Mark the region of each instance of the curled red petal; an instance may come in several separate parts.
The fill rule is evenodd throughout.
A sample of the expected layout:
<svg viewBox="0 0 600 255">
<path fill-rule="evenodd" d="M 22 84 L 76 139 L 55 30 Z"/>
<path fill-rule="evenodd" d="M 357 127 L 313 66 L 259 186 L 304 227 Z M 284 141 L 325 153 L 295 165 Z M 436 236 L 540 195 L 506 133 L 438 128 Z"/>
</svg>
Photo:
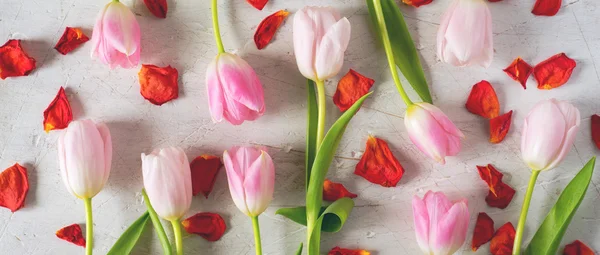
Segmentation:
<svg viewBox="0 0 600 255">
<path fill-rule="evenodd" d="M 487 0 L 490 2 L 499 2 L 503 0 L 501 0 Z"/>
<path fill-rule="evenodd" d="M 65 55 L 73 50 L 82 44 L 88 41 L 90 39 L 78 28 L 66 27 L 65 31 L 57 43 L 54 48 L 61 54 Z"/>
<path fill-rule="evenodd" d="M 495 144 L 500 143 L 504 139 L 508 132 L 510 128 L 511 124 L 511 120 L 513 111 L 509 111 L 509 112 L 489 120 L 490 126 L 490 142 Z"/>
<path fill-rule="evenodd" d="M 280 10 L 268 16 L 263 20 L 262 20 L 257 29 L 254 35 L 254 40 L 256 45 L 259 50 L 265 48 L 269 43 L 272 39 L 275 34 L 282 23 L 289 14 L 290 13 L 284 10 Z"/>
<path fill-rule="evenodd" d="M 370 255 L 371 253 L 365 250 L 355 249 L 349 249 L 337 247 L 334 247 L 333 249 L 329 251 L 328 255 Z"/>
<path fill-rule="evenodd" d="M 14 40 L 14 39 L 6 42 L 4 45 L 0 47 L 0 78 L 4 80 L 8 77 L 27 76 L 36 66 L 36 61 L 25 52 L 22 48 L 19 40 Z"/>
<path fill-rule="evenodd" d="M 16 163 L 16 164 L 4 170 L 0 175 L 0 206 L 7 208 L 14 212 L 18 210 L 24 206 L 24 202 L 26 198 L 29 188 L 27 172 L 26 168 Z"/>
<path fill-rule="evenodd" d="M 155 16 L 159 18 L 166 18 L 166 16 L 168 9 L 167 0 L 144 0 L 144 2 L 147 7 L 151 13 Z"/>
<path fill-rule="evenodd" d="M 348 73 L 339 81 L 336 91 L 333 97 L 333 102 L 341 111 L 345 111 L 351 107 L 356 101 L 369 92 L 375 81 L 374 80 L 364 76 L 354 70 L 350 69 Z"/>
<path fill-rule="evenodd" d="M 549 90 L 561 86 L 566 83 L 569 79 L 573 71 L 576 66 L 576 62 L 572 59 L 568 57 L 565 53 L 560 53 L 549 58 L 538 64 L 534 67 L 533 74 L 538 83 L 538 89 L 544 89 Z"/>
<path fill-rule="evenodd" d="M 402 0 L 403 3 L 409 5 L 416 7 L 419 7 L 423 5 L 426 5 L 432 2 L 434 0 Z"/>
<path fill-rule="evenodd" d="M 466 107 L 469 112 L 476 114 L 489 119 L 497 117 L 500 109 L 498 99 L 494 89 L 488 81 L 483 80 L 473 86 L 469 96 L 466 103 Z"/>
<path fill-rule="evenodd" d="M 144 64 L 138 74 L 140 85 L 140 92 L 143 97 L 155 105 L 161 105 L 169 101 L 178 97 L 178 71 L 170 66 L 164 67 L 160 67 L 153 65 L 146 65 Z"/>
<path fill-rule="evenodd" d="M 352 198 L 356 198 L 358 196 L 357 195 L 348 191 L 343 184 L 333 182 L 327 179 L 325 179 L 323 189 L 323 199 L 326 201 L 330 201 L 332 202 L 344 197 Z"/>
<path fill-rule="evenodd" d="M 514 227 L 511 222 L 507 222 L 502 226 L 495 232 L 490 244 L 490 251 L 492 255 L 511 255 L 513 247 L 515 235 L 515 231 Z"/>
<path fill-rule="evenodd" d="M 532 12 L 534 15 L 545 16 L 553 16 L 557 13 L 561 7 L 562 3 L 562 0 L 537 0 L 533 8 Z"/>
<path fill-rule="evenodd" d="M 73 224 L 68 226 L 67 226 L 60 229 L 56 232 L 56 236 L 59 238 L 79 246 L 85 247 L 86 245 L 86 240 L 84 239 L 81 227 L 77 224 Z"/>
<path fill-rule="evenodd" d="M 503 70 L 506 74 L 514 80 L 519 82 L 522 86 L 525 90 L 527 81 L 533 70 L 533 69 L 529 64 L 519 57 L 518 57 L 507 67 Z"/>
<path fill-rule="evenodd" d="M 563 253 L 563 255 L 595 255 L 594 251 L 586 245 L 580 241 L 579 240 L 575 240 L 575 241 L 565 246 Z"/>
<path fill-rule="evenodd" d="M 594 142 L 597 148 L 600 149 L 600 116 L 595 114 L 591 116 L 591 129 L 592 139 Z"/>
<path fill-rule="evenodd" d="M 366 145 L 365 151 L 355 169 L 355 174 L 360 176 L 373 183 L 378 184 L 384 187 L 395 187 L 402 177 L 404 173 L 404 170 L 399 161 L 394 156 L 390 150 L 388 144 L 383 140 L 369 135 Z"/>
<path fill-rule="evenodd" d="M 472 251 L 476 251 L 480 246 L 490 241 L 494 234 L 494 222 L 488 214 L 484 212 L 479 212 L 475 225 L 472 241 Z"/>
<path fill-rule="evenodd" d="M 247 0 L 247 2 L 257 9 L 260 10 L 262 10 L 266 4 L 267 4 L 268 0 Z"/>
<path fill-rule="evenodd" d="M 223 165 L 219 157 L 214 156 L 210 155 L 202 155 L 195 158 L 190 164 L 191 173 L 192 181 L 192 190 L 194 196 L 201 192 L 203 193 L 206 198 L 208 198 L 208 196 L 212 190 L 218 174 L 220 169 Z"/>
<path fill-rule="evenodd" d="M 489 206 L 504 209 L 509 205 L 513 198 L 516 191 L 508 185 L 502 182 L 503 174 L 496 169 L 490 164 L 486 166 L 477 166 L 478 172 L 481 179 L 485 181 L 488 185 L 489 189 L 488 195 L 486 197 L 486 202 Z"/>
<path fill-rule="evenodd" d="M 215 213 L 198 213 L 181 222 L 183 226 L 187 233 L 201 235 L 205 239 L 212 242 L 219 240 L 223 235 L 226 229 L 225 221 L 219 214 Z"/>
<path fill-rule="evenodd" d="M 73 120 L 73 116 L 70 104 L 66 96 L 64 88 L 61 86 L 56 96 L 43 113 L 44 119 L 43 124 L 45 132 L 57 129 L 63 129 L 67 127 L 69 123 Z"/>
</svg>

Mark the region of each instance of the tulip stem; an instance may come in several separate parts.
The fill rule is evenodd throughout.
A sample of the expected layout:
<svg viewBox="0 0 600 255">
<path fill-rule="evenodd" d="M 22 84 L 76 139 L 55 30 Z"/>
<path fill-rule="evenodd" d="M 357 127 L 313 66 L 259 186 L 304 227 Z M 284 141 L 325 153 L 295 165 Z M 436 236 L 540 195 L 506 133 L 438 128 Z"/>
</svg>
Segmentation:
<svg viewBox="0 0 600 255">
<path fill-rule="evenodd" d="M 176 252 L 177 255 L 183 255 L 183 251 L 182 234 L 181 225 L 178 219 L 171 221 L 175 238 Z"/>
<path fill-rule="evenodd" d="M 386 25 L 384 18 L 380 0 L 373 0 L 373 3 L 376 15 L 378 26 L 381 33 L 383 43 L 389 65 L 390 69 L 392 75 L 397 89 L 406 105 L 409 106 L 413 104 L 409 97 L 404 90 L 398 75 L 397 68 L 395 63 L 394 56 Z"/>
<path fill-rule="evenodd" d="M 85 198 L 84 201 L 86 216 L 86 255 L 92 255 L 93 249 L 93 226 L 92 209 L 91 198 Z"/>
<path fill-rule="evenodd" d="M 214 35 L 215 39 L 218 49 L 219 53 L 223 53 L 225 52 L 221 37 L 218 18 L 217 0 L 212 0 L 212 16 Z"/>
<path fill-rule="evenodd" d="M 256 255 L 262 255 L 261 238 L 260 233 L 260 229 L 259 225 L 258 216 L 253 216 L 251 217 L 252 221 L 253 229 L 254 232 L 255 246 Z"/>
<path fill-rule="evenodd" d="M 512 255 L 519 255 L 521 251 L 521 245 L 524 228 L 532 195 L 535 185 L 537 179 L 540 172 L 539 170 L 532 170 L 532 172 L 528 186 L 525 196 L 521 212 L 518 224 L 514 241 L 513 250 Z"/>
<path fill-rule="evenodd" d="M 163 253 L 166 255 L 171 255 L 172 253 L 172 248 L 169 241 L 162 224 L 156 212 L 153 208 L 151 204 L 145 189 L 142 189 L 142 193 L 147 209 L 155 230 L 158 236 L 160 241 L 163 248 Z"/>
<path fill-rule="evenodd" d="M 324 81 L 317 80 L 315 83 L 316 83 L 318 98 L 318 115 L 317 134 L 317 138 L 316 142 L 317 150 L 317 152 L 324 138 L 325 134 L 326 109 L 326 99 Z"/>
</svg>

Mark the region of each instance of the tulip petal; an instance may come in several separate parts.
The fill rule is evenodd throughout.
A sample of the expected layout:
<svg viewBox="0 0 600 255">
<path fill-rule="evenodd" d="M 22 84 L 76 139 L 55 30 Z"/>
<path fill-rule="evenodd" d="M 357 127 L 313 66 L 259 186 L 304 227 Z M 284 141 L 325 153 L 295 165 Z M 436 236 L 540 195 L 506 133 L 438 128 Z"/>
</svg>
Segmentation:
<svg viewBox="0 0 600 255">
<path fill-rule="evenodd" d="M 538 83 L 538 89 L 542 89 L 549 90 L 564 85 L 570 78 L 573 71 L 577 64 L 574 60 L 570 58 L 564 53 L 560 53 L 549 58 L 541 62 L 534 67 L 533 72 L 534 77 Z"/>
<path fill-rule="evenodd" d="M 509 112 L 492 119 L 491 118 L 489 122 L 490 128 L 490 142 L 496 144 L 502 142 L 505 137 L 510 129 L 511 123 L 512 114 L 513 110 L 509 111 Z"/>
<path fill-rule="evenodd" d="M 333 202 L 341 198 L 346 197 L 351 198 L 355 198 L 358 196 L 357 195 L 347 190 L 345 186 L 342 184 L 333 182 L 328 179 L 325 179 L 323 186 L 323 200 Z"/>
<path fill-rule="evenodd" d="M 428 210 L 424 200 L 421 200 L 418 196 L 414 196 L 412 202 L 415 230 L 417 242 L 419 246 L 424 254 L 430 254 L 429 245 L 429 240 L 430 232 L 429 234 L 430 219 Z"/>
<path fill-rule="evenodd" d="M 575 241 L 565 246 L 563 253 L 563 255 L 595 255 L 594 251 L 582 242 L 578 240 L 575 240 Z"/>
<path fill-rule="evenodd" d="M 258 26 L 256 31 L 254 35 L 254 41 L 256 45 L 259 50 L 265 48 L 270 42 L 282 23 L 289 14 L 290 13 L 284 10 L 279 11 L 274 13 L 268 16 L 264 19 L 261 22 Z"/>
<path fill-rule="evenodd" d="M 73 50 L 82 44 L 88 41 L 90 39 L 78 28 L 66 27 L 65 31 L 57 43 L 54 48 L 61 54 L 65 55 Z"/>
<path fill-rule="evenodd" d="M 79 246 L 86 247 L 86 241 L 83 236 L 83 234 L 81 228 L 79 224 L 73 224 L 68 226 L 67 226 L 60 229 L 56 232 L 56 236 L 59 238 Z"/>
<path fill-rule="evenodd" d="M 418 7 L 429 4 L 434 0 L 402 0 L 403 3 L 409 5 L 419 8 Z"/>
<path fill-rule="evenodd" d="M 194 196 L 202 192 L 207 199 L 212 190 L 218 174 L 220 169 L 223 165 L 221 161 L 218 157 L 210 155 L 202 155 L 195 158 L 190 164 L 191 173 L 192 179 L 192 193 Z"/>
<path fill-rule="evenodd" d="M 546 100 L 537 104 L 527 116 L 523 131 L 522 140 L 522 156 L 524 161 L 528 163 L 530 168 L 534 170 L 546 170 L 561 149 L 566 133 L 566 124 L 561 111 L 553 102 Z"/>
<path fill-rule="evenodd" d="M 23 207 L 26 199 L 29 188 L 28 177 L 26 168 L 17 163 L 12 166 L 6 169 L 0 173 L 0 206 L 10 209 L 13 213 Z"/>
<path fill-rule="evenodd" d="M 461 247 L 465 240 L 469 221 L 469 213 L 466 200 L 462 200 L 455 203 L 443 216 L 438 222 L 436 228 L 433 228 L 435 232 L 431 233 L 432 237 L 430 240 L 430 246 L 434 252 L 434 254 L 453 254 Z"/>
<path fill-rule="evenodd" d="M 473 233 L 472 242 L 472 251 L 477 251 L 480 246 L 488 242 L 492 239 L 494 232 L 494 221 L 490 218 L 488 214 L 484 212 L 480 212 L 478 215 Z"/>
<path fill-rule="evenodd" d="M 487 80 L 482 80 L 473 86 L 470 93 L 466 103 L 466 107 L 469 112 L 479 115 L 485 118 L 491 119 L 497 117 L 500 112 L 500 108 L 497 96 L 495 91 L 491 84 Z"/>
<path fill-rule="evenodd" d="M 490 243 L 490 251 L 492 255 L 505 255 L 512 254 L 513 247 L 515 236 L 515 231 L 514 227 L 511 222 L 507 222 L 496 231 Z"/>
<path fill-rule="evenodd" d="M 327 255 L 368 255 L 372 254 L 368 251 L 359 249 L 349 249 L 337 247 L 335 247 L 327 253 L 329 254 Z"/>
<path fill-rule="evenodd" d="M 536 0 L 536 2 L 533 8 L 532 12 L 534 15 L 543 16 L 553 16 L 558 13 L 562 5 L 562 0 Z"/>
<path fill-rule="evenodd" d="M 446 132 L 452 135 L 459 137 L 464 138 L 464 135 L 448 117 L 447 115 L 438 108 L 431 104 L 423 102 L 417 104 L 429 112 L 434 119 L 441 125 Z"/>
<path fill-rule="evenodd" d="M 219 57 L 217 56 L 209 65 L 207 69 L 206 75 L 207 93 L 208 97 L 209 109 L 213 122 L 220 122 L 223 120 L 225 107 L 224 102 L 225 97 L 219 77 L 217 69 L 217 64 Z"/>
<path fill-rule="evenodd" d="M 526 88 L 526 83 L 534 68 L 529 65 L 529 64 L 519 57 L 518 57 L 506 68 L 503 71 L 510 77 L 514 80 L 519 82 L 522 86 L 525 90 Z"/>
<path fill-rule="evenodd" d="M 127 56 L 131 56 L 139 48 L 140 28 L 134 14 L 130 11 L 128 7 L 119 2 L 112 2 L 108 8 L 107 8 L 103 18 L 102 36 L 106 39 L 106 43 L 110 44 L 113 48 Z"/>
<path fill-rule="evenodd" d="M 273 199 L 275 175 L 274 168 L 271 157 L 263 151 L 259 157 L 246 169 L 245 177 L 243 185 L 245 193 L 247 206 L 251 216 L 258 216 L 265 210 Z"/>
<path fill-rule="evenodd" d="M 327 30 L 316 50 L 315 67 L 318 79 L 322 80 L 326 80 L 337 74 L 343 65 L 344 55 L 349 43 L 351 30 L 350 22 L 345 17 L 341 19 Z"/>
<path fill-rule="evenodd" d="M 243 59 L 235 55 L 227 53 L 221 53 L 217 64 L 218 76 L 226 96 L 232 100 L 260 114 L 264 113 L 264 94 L 262 86 L 253 68 Z"/>
<path fill-rule="evenodd" d="M 317 43 L 316 45 L 317 31 L 315 29 L 314 24 L 307 12 L 305 8 L 303 8 L 294 15 L 293 30 L 294 53 L 299 70 L 304 77 L 315 81 L 317 77 L 314 67 L 314 61 Z"/>
<path fill-rule="evenodd" d="M 592 139 L 598 149 L 600 149 L 600 116 L 596 114 L 595 114 L 591 116 L 591 129 Z"/>
<path fill-rule="evenodd" d="M 336 91 L 333 97 L 333 102 L 341 111 L 345 111 L 351 107 L 356 101 L 369 92 L 375 81 L 374 80 L 364 76 L 357 72 L 352 69 L 350 69 L 348 73 L 339 81 Z"/>
<path fill-rule="evenodd" d="M 104 148 L 103 153 L 104 151 L 105 173 L 103 179 L 102 186 L 104 186 L 108 179 L 111 168 L 112 160 L 112 140 L 109 128 L 103 123 L 97 123 L 96 126 L 100 135 L 104 145 Z"/>
<path fill-rule="evenodd" d="M 516 191 L 512 187 L 502 182 L 503 174 L 496 169 L 490 164 L 486 166 L 477 166 L 478 171 L 480 178 L 486 182 L 489 188 L 489 192 L 485 199 L 488 206 L 503 209 L 507 207 L 512 200 Z"/>
<path fill-rule="evenodd" d="M 571 149 L 575 139 L 578 130 L 580 125 L 580 114 L 579 110 L 570 104 L 564 101 L 557 101 L 553 99 L 560 110 L 566 123 L 567 132 L 562 143 L 557 155 L 554 157 L 554 161 L 548 165 L 547 169 L 551 169 L 555 167 L 564 159 Z"/>
<path fill-rule="evenodd" d="M 431 246 L 432 242 L 431 237 L 435 235 L 434 231 L 438 230 L 438 225 L 444 217 L 444 216 L 453 205 L 451 201 L 446 197 L 444 193 L 440 192 L 436 192 L 428 191 L 425 195 L 423 199 L 426 205 L 429 216 L 430 226 L 429 224 L 430 238 L 429 243 Z"/>
<path fill-rule="evenodd" d="M 245 201 L 246 199 L 245 192 L 243 188 L 244 177 L 243 168 L 239 166 L 238 159 L 238 151 L 240 151 L 240 147 L 233 147 L 229 151 L 225 151 L 223 155 L 223 162 L 226 170 L 229 187 L 232 199 L 237 208 L 245 214 L 249 216 L 249 211 Z"/>
<path fill-rule="evenodd" d="M 36 66 L 36 61 L 25 52 L 21 46 L 20 40 L 13 40 L 15 39 L 7 41 L 3 46 L 0 47 L 0 79 L 4 80 L 8 77 L 27 76 Z"/>
<path fill-rule="evenodd" d="M 160 67 L 153 65 L 149 65 L 143 64 L 141 69 L 138 74 L 140 86 L 140 94 L 148 101 L 155 105 L 161 105 L 171 100 L 178 98 L 179 93 L 178 82 L 178 70 L 170 66 Z"/>
<path fill-rule="evenodd" d="M 358 164 L 356 165 L 354 173 L 364 178 L 372 183 L 378 184 L 384 187 L 395 187 L 402 177 L 404 173 L 403 167 L 390 150 L 388 144 L 384 140 L 371 136 L 367 140 L 365 151 L 362 156 Z"/>
<path fill-rule="evenodd" d="M 208 241 L 214 242 L 219 240 L 224 234 L 226 229 L 226 225 L 224 220 L 219 214 L 215 213 L 210 213 L 205 212 L 201 213 L 198 213 L 186 219 L 181 223 L 186 231 L 191 234 L 195 234 L 201 236 Z"/>
<path fill-rule="evenodd" d="M 68 100 L 63 87 L 61 86 L 56 96 L 43 113 L 44 117 L 43 125 L 44 127 L 44 131 L 48 132 L 52 130 L 62 129 L 67 128 L 69 123 L 73 120 L 73 116 L 70 104 Z"/>
</svg>

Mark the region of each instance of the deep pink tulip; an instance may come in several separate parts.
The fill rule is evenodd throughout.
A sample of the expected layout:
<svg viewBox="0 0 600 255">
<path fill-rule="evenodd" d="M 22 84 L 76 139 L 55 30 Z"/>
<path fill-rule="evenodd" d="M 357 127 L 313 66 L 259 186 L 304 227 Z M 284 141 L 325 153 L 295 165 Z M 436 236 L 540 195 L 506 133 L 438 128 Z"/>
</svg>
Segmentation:
<svg viewBox="0 0 600 255">
<path fill-rule="evenodd" d="M 141 37 L 139 25 L 134 15 L 127 6 L 117 1 L 111 1 L 99 13 L 95 24 L 91 41 L 92 43 L 92 58 L 98 57 L 103 63 L 108 65 L 111 69 L 117 66 L 124 68 L 132 68 L 138 65 L 140 58 L 140 39 Z"/>
<path fill-rule="evenodd" d="M 245 121 L 249 121 L 254 120 L 263 115 L 265 110 L 264 94 L 262 85 L 255 72 L 249 64 L 241 58 L 233 54 L 227 53 L 219 53 L 210 64 L 206 73 L 206 80 L 210 113 L 214 122 L 220 122 L 224 119 L 235 125 L 241 124 Z"/>
<path fill-rule="evenodd" d="M 452 255 L 462 246 L 466 238 L 470 216 L 466 199 L 462 199 L 454 203 L 449 200 L 444 193 L 428 191 L 422 200 L 418 196 L 414 196 L 412 203 L 415 228 L 417 242 L 424 254 L 431 255 Z"/>
</svg>

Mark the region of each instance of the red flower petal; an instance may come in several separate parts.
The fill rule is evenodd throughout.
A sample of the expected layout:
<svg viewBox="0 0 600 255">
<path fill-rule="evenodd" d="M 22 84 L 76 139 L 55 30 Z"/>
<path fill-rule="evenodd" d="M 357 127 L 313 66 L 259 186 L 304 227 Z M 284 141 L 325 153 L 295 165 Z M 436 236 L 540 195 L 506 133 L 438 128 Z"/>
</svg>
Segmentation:
<svg viewBox="0 0 600 255">
<path fill-rule="evenodd" d="M 432 2 L 434 0 L 402 0 L 403 3 L 409 5 L 416 7 L 419 7 L 423 5 L 426 5 Z"/>
<path fill-rule="evenodd" d="M 346 197 L 351 198 L 355 198 L 358 196 L 355 194 L 350 192 L 345 188 L 343 184 L 333 182 L 327 179 L 325 179 L 323 189 L 323 200 L 333 202 L 341 198 Z"/>
<path fill-rule="evenodd" d="M 360 176 L 373 183 L 378 184 L 384 187 L 395 187 L 402 177 L 404 172 L 404 170 L 400 163 L 394 156 L 390 150 L 388 144 L 383 140 L 369 135 L 366 145 L 365 151 L 355 169 L 355 174 Z"/>
<path fill-rule="evenodd" d="M 519 82 L 522 86 L 525 90 L 527 81 L 533 70 L 533 68 L 526 62 L 519 57 L 518 57 L 507 67 L 503 70 L 506 74 L 514 80 Z"/>
<path fill-rule="evenodd" d="M 476 251 L 482 245 L 490 241 L 494 234 L 494 223 L 492 219 L 484 212 L 480 212 L 478 215 L 473 234 L 472 243 L 472 251 Z"/>
<path fill-rule="evenodd" d="M 544 89 L 549 90 L 560 86 L 566 83 L 569 79 L 571 75 L 573 70 L 576 66 L 576 62 L 568 57 L 564 53 L 560 53 L 549 58 L 538 64 L 534 67 L 533 74 L 538 83 L 538 89 Z"/>
<path fill-rule="evenodd" d="M 533 8 L 532 12 L 534 15 L 547 16 L 554 16 L 559 10 L 560 9 L 562 4 L 562 0 L 537 0 Z"/>
<path fill-rule="evenodd" d="M 140 92 L 143 97 L 155 105 L 161 105 L 169 101 L 178 97 L 178 71 L 170 66 L 164 67 L 158 67 L 154 65 L 146 65 L 144 64 L 138 74 L 141 87 L 140 88 Z"/>
<path fill-rule="evenodd" d="M 499 2 L 503 0 L 501 0 L 487 0 L 490 2 Z"/>
<path fill-rule="evenodd" d="M 488 81 L 483 80 L 473 86 L 467 101 L 466 103 L 466 107 L 469 112 L 476 114 L 489 119 L 497 117 L 500 109 L 498 99 L 494 89 Z"/>
<path fill-rule="evenodd" d="M 22 48 L 19 40 L 10 40 L 0 47 L 0 78 L 4 80 L 8 77 L 27 76 L 36 66 L 36 60 L 28 56 L 26 52 L 24 52 Z"/>
<path fill-rule="evenodd" d="M 201 235 L 205 239 L 212 242 L 219 240 L 223 235 L 226 229 L 225 221 L 219 214 L 213 213 L 198 213 L 181 222 L 183 226 L 187 233 Z"/>
<path fill-rule="evenodd" d="M 192 190 L 194 196 L 201 192 L 203 193 L 206 198 L 208 198 L 208 196 L 212 190 L 218 173 L 220 169 L 223 165 L 221 161 L 218 157 L 210 155 L 202 155 L 197 157 L 190 163 L 192 182 Z"/>
<path fill-rule="evenodd" d="M 59 238 L 72 243 L 79 246 L 85 247 L 86 245 L 86 241 L 83 236 L 81 227 L 77 224 L 74 224 L 67 226 L 60 229 L 56 232 L 56 236 Z"/>
<path fill-rule="evenodd" d="M 600 149 L 600 116 L 595 114 L 591 116 L 591 129 L 592 138 L 598 149 Z"/>
<path fill-rule="evenodd" d="M 144 2 L 147 7 L 151 13 L 155 16 L 159 18 L 166 18 L 166 16 L 168 9 L 167 1 L 165 0 L 144 0 Z"/>
<path fill-rule="evenodd" d="M 274 13 L 266 17 L 259 25 L 254 35 L 254 40 L 256 45 L 259 50 L 265 48 L 269 43 L 272 39 L 274 35 L 284 20 L 290 13 L 284 10 L 279 11 Z"/>
<path fill-rule="evenodd" d="M 342 248 L 338 247 L 334 247 L 333 249 L 329 251 L 328 255 L 370 255 L 371 253 L 365 250 L 361 250 L 357 249 L 355 250 Z"/>
<path fill-rule="evenodd" d="M 56 96 L 50 104 L 46 109 L 43 114 L 44 118 L 43 124 L 45 132 L 57 129 L 63 129 L 67 127 L 69 123 L 73 120 L 73 116 L 70 104 L 66 96 L 64 88 L 61 86 Z"/>
<path fill-rule="evenodd" d="M 78 28 L 66 27 L 65 31 L 57 43 L 54 48 L 61 54 L 65 55 L 73 50 L 82 44 L 88 41 L 90 39 Z"/>
<path fill-rule="evenodd" d="M 339 111 L 345 111 L 351 107 L 356 101 L 369 92 L 375 81 L 374 80 L 364 76 L 354 70 L 350 69 L 348 73 L 340 80 L 338 84 L 337 89 L 333 97 L 334 104 L 341 110 Z"/>
<path fill-rule="evenodd" d="M 514 227 L 511 222 L 507 222 L 507 223 L 500 227 L 495 233 L 491 241 L 490 246 L 490 252 L 494 255 L 511 255 L 512 253 L 513 246 L 515 235 L 515 231 Z"/>
<path fill-rule="evenodd" d="M 262 10 L 266 4 L 267 4 L 268 0 L 247 0 L 247 2 L 257 9 L 260 10 Z"/>
<path fill-rule="evenodd" d="M 503 174 L 497 170 L 490 164 L 486 166 L 477 166 L 480 177 L 483 180 L 488 184 L 489 190 L 488 194 L 485 199 L 488 206 L 495 207 L 503 209 L 507 207 L 510 203 L 516 191 L 511 187 L 504 183 L 502 181 Z"/>
<path fill-rule="evenodd" d="M 8 168 L 1 173 L 0 174 L 0 206 L 5 207 L 11 210 L 12 213 L 23 207 L 26 196 L 29 189 L 27 169 L 17 163 L 16 164 Z"/>
<path fill-rule="evenodd" d="M 566 245 L 563 252 L 563 255 L 595 255 L 594 251 L 590 249 L 590 248 L 580 241 L 576 240 L 570 244 Z"/>
<path fill-rule="evenodd" d="M 509 111 L 509 112 L 489 120 L 490 126 L 490 142 L 495 144 L 500 143 L 504 139 L 508 132 L 510 128 L 511 124 L 512 112 L 514 111 Z"/>
</svg>

